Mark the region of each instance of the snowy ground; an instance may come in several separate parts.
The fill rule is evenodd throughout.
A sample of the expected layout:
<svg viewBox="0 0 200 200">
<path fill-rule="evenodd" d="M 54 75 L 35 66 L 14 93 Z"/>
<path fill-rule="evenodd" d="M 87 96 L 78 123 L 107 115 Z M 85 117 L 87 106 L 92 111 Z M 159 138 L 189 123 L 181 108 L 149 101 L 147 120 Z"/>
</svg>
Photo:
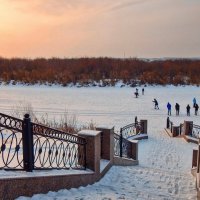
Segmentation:
<svg viewBox="0 0 200 200">
<path fill-rule="evenodd" d="M 127 167 L 112 167 L 102 180 L 92 185 L 85 187 L 81 187 L 77 189 L 65 190 L 61 190 L 57 192 L 50 192 L 47 194 L 41 194 L 35 195 L 31 198 L 23 197 L 18 198 L 18 200 L 25 200 L 29 199 L 36 200 L 42 199 L 47 200 L 90 200 L 96 199 L 97 200 L 106 200 L 125 199 L 129 200 L 138 199 L 144 200 L 145 199 L 172 199 L 170 200 L 179 199 L 196 199 L 195 182 L 190 172 L 191 164 L 192 147 L 196 145 L 186 143 L 183 139 L 178 139 L 170 138 L 161 130 L 158 128 L 154 131 L 150 130 L 148 141 L 141 141 L 139 145 L 139 158 L 140 162 L 139 166 Z"/>
<path fill-rule="evenodd" d="M 176 117 L 173 111 L 171 119 L 176 125 L 186 120 L 191 120 L 200 125 L 200 116 L 195 116 L 187 117 L 185 109 L 188 102 L 191 106 L 193 97 L 200 98 L 200 90 L 196 87 L 149 87 L 145 88 L 145 95 L 141 96 L 137 99 L 133 97 L 134 88 L 96 88 L 62 89 L 63 98 L 56 98 L 57 91 L 46 89 L 30 89 L 29 92 L 33 92 L 24 100 L 31 100 L 33 105 L 37 105 L 36 110 L 43 106 L 36 103 L 39 99 L 32 97 L 40 90 L 45 93 L 54 96 L 54 104 L 51 98 L 46 97 L 47 103 L 50 102 L 50 108 L 55 110 L 59 106 L 64 105 L 63 100 L 67 104 L 72 103 L 69 108 L 69 112 L 80 113 L 80 117 L 81 121 L 86 122 L 92 118 L 98 125 L 115 125 L 117 130 L 121 126 L 125 125 L 134 121 L 134 117 L 137 115 L 139 119 L 148 119 L 148 126 L 149 140 L 139 141 L 139 166 L 129 167 L 112 167 L 110 171 L 106 174 L 104 178 L 97 183 L 76 189 L 66 190 L 61 190 L 57 192 L 50 192 L 47 194 L 41 194 L 35 195 L 31 198 L 21 197 L 17 200 L 30 199 L 34 200 L 38 199 L 61 200 L 90 200 L 139 199 L 196 199 L 195 182 L 190 172 L 192 159 L 192 148 L 196 146 L 195 144 L 190 144 L 181 139 L 169 138 L 163 131 L 166 124 L 166 105 L 169 100 L 173 106 L 177 101 L 181 106 L 181 112 L 180 116 Z M 160 110 L 153 110 L 152 98 L 157 98 L 160 106 Z M 27 93 L 24 88 L 20 88 L 23 94 Z M 43 95 L 40 95 L 40 102 L 43 100 Z M 2 89 L 7 91 L 7 88 Z"/>
</svg>

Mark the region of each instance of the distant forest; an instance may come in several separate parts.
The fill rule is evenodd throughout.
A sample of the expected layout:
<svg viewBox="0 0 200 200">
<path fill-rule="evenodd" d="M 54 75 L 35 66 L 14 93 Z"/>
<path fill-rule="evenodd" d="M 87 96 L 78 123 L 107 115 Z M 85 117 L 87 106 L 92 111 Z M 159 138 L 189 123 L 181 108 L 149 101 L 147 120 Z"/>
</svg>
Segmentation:
<svg viewBox="0 0 200 200">
<path fill-rule="evenodd" d="M 120 79 L 124 85 L 136 86 L 138 84 L 157 84 L 164 85 L 168 84 L 179 85 L 191 84 L 196 85 L 200 85 L 200 60 L 196 59 L 178 59 L 156 60 L 148 60 L 133 58 L 126 59 L 104 58 L 79 58 L 67 59 L 53 58 L 47 59 L 43 58 L 31 59 L 11 58 L 13 59 L 0 58 L 0 81 L 8 84 L 10 83 L 14 84 L 18 83 L 29 84 L 59 84 L 65 86 L 74 84 L 75 85 L 84 86 L 93 85 L 108 86 L 106 85 L 114 86 Z"/>
</svg>

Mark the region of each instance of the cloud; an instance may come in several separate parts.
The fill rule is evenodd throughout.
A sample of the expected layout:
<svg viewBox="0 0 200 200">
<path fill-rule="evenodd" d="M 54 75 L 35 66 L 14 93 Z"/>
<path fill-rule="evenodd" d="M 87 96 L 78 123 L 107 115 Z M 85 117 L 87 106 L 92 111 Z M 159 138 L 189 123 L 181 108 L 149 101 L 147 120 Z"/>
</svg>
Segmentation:
<svg viewBox="0 0 200 200">
<path fill-rule="evenodd" d="M 28 0 L 30 1 L 24 0 L 7 0 L 10 2 L 15 4 L 16 8 L 24 12 L 36 12 L 41 14 L 56 15 L 64 15 L 67 13 L 65 12 L 73 11 L 77 11 L 83 9 L 87 12 L 87 11 L 95 13 L 111 11 L 113 11 L 133 6 L 147 2 L 151 1 L 149 0 L 122 0 L 124 1 L 118 0 L 100 0 L 102 1 L 94 0 L 85 0 L 84 2 L 81 0 Z"/>
<path fill-rule="evenodd" d="M 150 1 L 144 0 L 132 0 L 130 1 L 125 1 L 121 2 L 120 0 L 117 4 L 112 5 L 110 9 L 108 10 L 110 11 L 114 11 L 126 8 L 132 6 L 136 6 L 136 5 L 145 3 L 151 1 L 149 0 Z"/>
</svg>

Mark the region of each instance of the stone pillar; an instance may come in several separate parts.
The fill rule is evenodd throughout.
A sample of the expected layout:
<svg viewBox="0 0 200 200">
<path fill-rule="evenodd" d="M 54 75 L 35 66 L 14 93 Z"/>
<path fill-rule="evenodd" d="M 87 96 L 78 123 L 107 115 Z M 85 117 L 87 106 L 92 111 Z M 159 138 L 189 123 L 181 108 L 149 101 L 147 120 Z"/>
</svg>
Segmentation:
<svg viewBox="0 0 200 200">
<path fill-rule="evenodd" d="M 96 130 L 101 131 L 101 158 L 104 159 L 108 160 L 113 161 L 114 153 L 114 127 L 97 127 Z"/>
<path fill-rule="evenodd" d="M 186 135 L 190 135 L 192 133 L 193 125 L 193 121 L 184 121 L 183 128 L 184 126 L 183 130 L 183 134 Z"/>
<path fill-rule="evenodd" d="M 88 168 L 92 170 L 96 173 L 100 173 L 100 141 L 101 131 L 87 130 L 80 130 L 82 131 L 78 132 L 78 135 L 85 138 L 86 140 L 86 168 Z"/>
<path fill-rule="evenodd" d="M 198 148 L 193 148 L 193 152 L 192 161 L 192 168 L 195 167 L 197 167 L 197 160 L 198 152 Z"/>
<path fill-rule="evenodd" d="M 198 148 L 197 159 L 197 173 L 199 173 L 200 169 L 200 144 L 198 144 Z"/>
<path fill-rule="evenodd" d="M 178 126 L 172 126 L 172 137 L 174 137 L 178 136 L 180 131 L 180 127 Z"/>
<path fill-rule="evenodd" d="M 132 140 L 131 143 L 131 158 L 135 160 L 138 160 L 138 141 L 136 140 Z"/>
<path fill-rule="evenodd" d="M 141 133 L 146 133 L 147 135 L 147 120 L 140 120 L 141 128 L 141 130 L 142 128 Z"/>
</svg>

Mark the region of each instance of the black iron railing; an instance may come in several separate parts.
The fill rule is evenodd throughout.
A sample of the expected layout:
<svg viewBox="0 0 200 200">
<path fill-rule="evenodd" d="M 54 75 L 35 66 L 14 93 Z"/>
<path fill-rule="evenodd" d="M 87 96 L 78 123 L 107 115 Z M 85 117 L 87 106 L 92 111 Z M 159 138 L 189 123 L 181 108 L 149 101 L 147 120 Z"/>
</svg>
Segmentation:
<svg viewBox="0 0 200 200">
<path fill-rule="evenodd" d="M 168 130 L 169 128 L 172 133 L 173 124 L 172 120 L 171 122 L 168 116 L 167 120 L 167 124 L 166 127 Z"/>
<path fill-rule="evenodd" d="M 195 138 L 200 139 L 200 126 L 198 125 L 192 124 L 191 122 L 190 128 L 191 136 Z"/>
<path fill-rule="evenodd" d="M 179 129 L 180 127 L 179 133 L 180 135 L 184 133 L 184 127 L 182 123 L 180 123 Z"/>
<path fill-rule="evenodd" d="M 28 171 L 32 171 L 34 169 L 67 169 L 71 168 L 78 169 L 85 169 L 86 165 L 86 143 L 85 139 L 78 136 L 67 133 L 38 124 L 31 122 L 28 114 L 26 114 L 24 120 L 22 120 L 0 113 L 0 169 L 19 169 Z"/>
<path fill-rule="evenodd" d="M 12 117 L 0 113 L 0 169 L 5 169 L 3 168 L 12 169 L 22 169 L 23 167 L 23 151 L 22 138 L 23 120 L 22 120 Z"/>
<path fill-rule="evenodd" d="M 120 129 L 120 133 L 122 134 L 123 138 L 129 139 L 130 137 L 140 134 L 142 132 L 141 125 L 138 121 L 137 123 L 133 123 L 125 126 Z"/>
<path fill-rule="evenodd" d="M 38 124 L 32 123 L 33 134 L 34 158 L 34 162 L 35 168 L 64 168 L 62 169 L 71 168 L 76 168 L 80 169 L 85 167 L 85 152 L 86 144 L 85 139 L 74 135 L 67 134 L 64 132 L 49 128 Z"/>
<path fill-rule="evenodd" d="M 128 158 L 132 158 L 132 156 L 131 152 L 132 146 L 131 147 L 132 143 L 130 141 L 124 138 L 123 138 L 122 134 L 119 135 L 115 133 L 114 136 L 114 155 L 116 156 Z"/>
</svg>

